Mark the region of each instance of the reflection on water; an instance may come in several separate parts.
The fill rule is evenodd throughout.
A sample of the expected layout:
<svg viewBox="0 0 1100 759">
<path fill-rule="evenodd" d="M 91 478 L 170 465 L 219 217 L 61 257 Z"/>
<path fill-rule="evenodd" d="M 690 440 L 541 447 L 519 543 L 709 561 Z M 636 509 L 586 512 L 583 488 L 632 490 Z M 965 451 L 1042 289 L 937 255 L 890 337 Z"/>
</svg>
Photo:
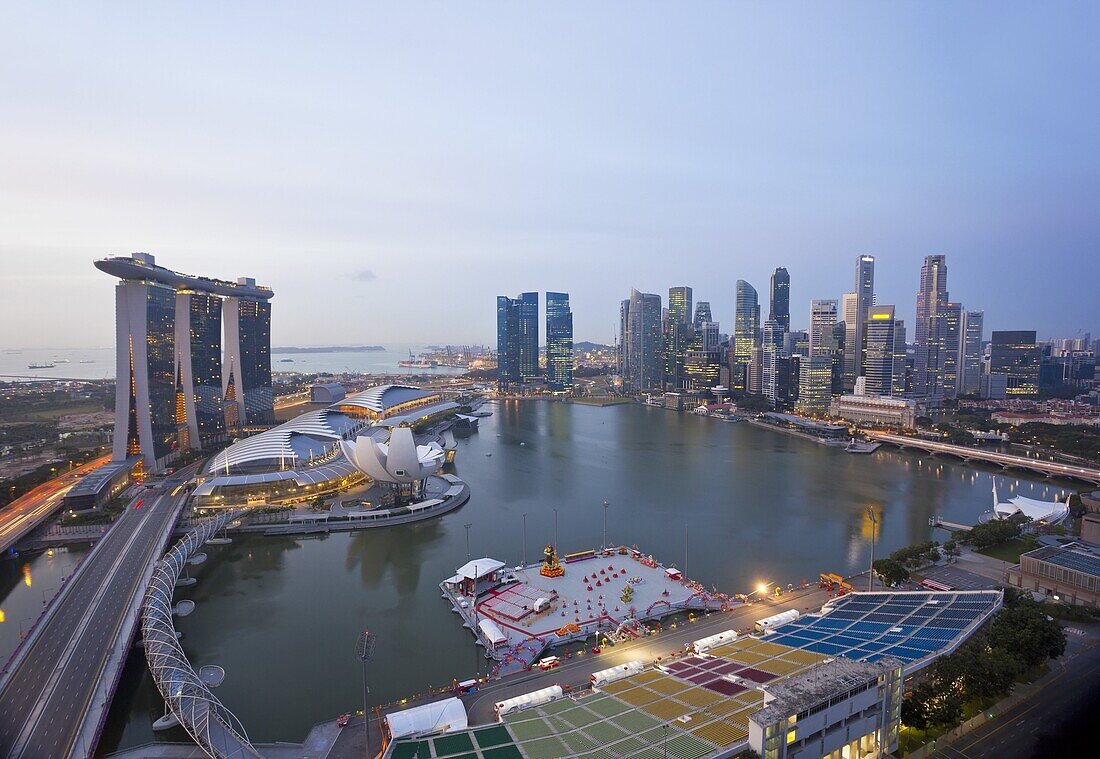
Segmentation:
<svg viewBox="0 0 1100 759">
<path fill-rule="evenodd" d="M 88 547 L 80 545 L 24 555 L 16 559 L 0 558 L 0 663 L 5 662 L 16 648 L 24 634 L 29 631 L 44 607 L 43 601 L 50 599 L 62 586 L 62 578 L 70 575 L 86 552 Z"/>
<path fill-rule="evenodd" d="M 883 447 L 873 455 L 853 455 L 769 430 L 634 405 L 599 408 L 559 403 L 513 401 L 496 405 L 478 433 L 460 440 L 455 470 L 472 486 L 472 500 L 459 511 L 425 523 L 305 539 L 254 536 L 206 549 L 211 559 L 195 570 L 199 584 L 180 593 L 197 601 L 196 612 L 179 621 L 184 646 L 196 665 L 215 663 L 226 667 L 226 681 L 216 694 L 239 715 L 253 739 L 301 741 L 312 724 L 354 708 L 360 699 L 360 671 L 353 650 L 359 631 L 368 626 L 378 637 L 377 656 L 371 667 L 372 699 L 387 701 L 465 678 L 484 667 L 469 633 L 441 599 L 438 584 L 466 560 L 466 523 L 470 523 L 470 554 L 519 562 L 525 512 L 529 560 L 553 537 L 556 508 L 563 552 L 594 546 L 601 541 L 604 499 L 608 501 L 608 535 L 613 542 L 638 546 L 667 562 L 684 563 L 684 533 L 690 532 L 690 575 L 725 592 L 749 591 L 762 581 L 795 582 L 827 570 L 851 575 L 869 561 L 871 525 L 867 507 L 875 513 L 878 556 L 930 536 L 930 517 L 970 523 L 991 507 L 992 473 L 944 459 L 920 458 Z M 148 725 L 164 710 L 139 660 L 126 674 L 123 697 L 112 712 L 102 750 L 156 740 Z M 1064 492 L 1058 485 L 1006 478 L 997 472 L 1001 497 L 1021 493 L 1050 500 Z"/>
</svg>

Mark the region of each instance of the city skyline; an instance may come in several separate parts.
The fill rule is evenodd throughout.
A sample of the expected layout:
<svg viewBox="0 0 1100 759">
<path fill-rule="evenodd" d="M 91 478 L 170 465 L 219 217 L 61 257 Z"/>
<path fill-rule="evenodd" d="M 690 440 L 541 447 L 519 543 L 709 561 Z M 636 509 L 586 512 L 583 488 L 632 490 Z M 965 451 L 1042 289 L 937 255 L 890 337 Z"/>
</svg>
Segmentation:
<svg viewBox="0 0 1100 759">
<path fill-rule="evenodd" d="M 609 343 L 618 321 L 614 305 L 630 287 L 661 294 L 675 283 L 693 284 L 722 324 L 732 324 L 734 282 L 744 278 L 762 294 L 776 265 L 790 270 L 792 314 L 798 319 L 811 299 L 838 297 L 851 288 L 849 260 L 865 252 L 877 258 L 876 291 L 913 325 L 917 270 L 924 255 L 950 256 L 952 289 L 986 312 L 987 328 L 1036 329 L 1041 338 L 1096 330 L 1097 306 L 1085 276 L 1098 230 L 1089 202 L 1100 178 L 1091 106 L 1074 83 L 1100 63 L 1086 30 L 1096 27 L 1097 9 L 1081 4 L 1073 14 L 970 3 L 965 7 L 913 7 L 870 13 L 854 8 L 803 8 L 803 24 L 787 24 L 780 9 L 746 6 L 666 12 L 617 6 L 584 11 L 585 25 L 563 10 L 497 8 L 492 31 L 457 9 L 439 8 L 433 25 L 413 8 L 349 9 L 341 21 L 291 10 L 270 16 L 256 35 L 248 10 L 213 9 L 203 18 L 163 6 L 128 15 L 108 6 L 86 5 L 60 24 L 46 7 L 16 8 L 0 38 L 13 58 L 34 64 L 0 72 L 5 92 L 5 154 L 0 160 L 1 244 L 6 292 L 0 339 L 4 348 L 105 346 L 111 343 L 110 296 L 87 261 L 144 250 L 182 269 L 229 278 L 256 271 L 290 304 L 273 325 L 274 344 L 315 344 L 320 305 L 338 302 L 346 317 L 326 335 L 334 342 L 492 342 L 485 304 L 496 293 L 551 289 L 570 293 L 577 339 Z M 445 335 L 431 309 L 406 309 L 400 284 L 412 268 L 449 318 Z M 55 300 L 36 298 L 46 271 Z M 1023 297 L 1029 323 L 1015 320 Z M 20 325 L 36 324 L 33 340 Z"/>
</svg>

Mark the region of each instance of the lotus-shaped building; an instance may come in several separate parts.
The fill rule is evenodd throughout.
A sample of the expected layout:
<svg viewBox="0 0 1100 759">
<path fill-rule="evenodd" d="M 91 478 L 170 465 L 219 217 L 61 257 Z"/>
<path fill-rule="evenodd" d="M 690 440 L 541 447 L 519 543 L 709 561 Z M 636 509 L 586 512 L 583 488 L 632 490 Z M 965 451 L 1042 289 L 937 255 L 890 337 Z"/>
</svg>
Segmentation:
<svg viewBox="0 0 1100 759">
<path fill-rule="evenodd" d="M 367 435 L 358 435 L 354 441 L 341 441 L 340 446 L 347 459 L 361 471 L 378 483 L 389 483 L 401 491 L 408 491 L 404 486 L 412 486 L 412 495 L 419 489 L 419 485 L 443 465 L 445 455 L 443 450 L 438 444 L 416 445 L 411 427 L 399 426 L 392 429 L 387 442 L 379 442 Z"/>
</svg>

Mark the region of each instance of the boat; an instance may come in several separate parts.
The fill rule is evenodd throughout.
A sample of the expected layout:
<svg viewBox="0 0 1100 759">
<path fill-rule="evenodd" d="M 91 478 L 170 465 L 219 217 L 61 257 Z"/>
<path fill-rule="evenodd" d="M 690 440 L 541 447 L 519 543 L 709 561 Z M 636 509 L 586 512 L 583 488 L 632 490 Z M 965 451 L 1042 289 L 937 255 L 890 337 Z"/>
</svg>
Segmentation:
<svg viewBox="0 0 1100 759">
<path fill-rule="evenodd" d="M 486 452 L 485 455 L 487 457 L 491 457 L 492 455 L 492 453 L 490 452 Z"/>
<path fill-rule="evenodd" d="M 54 364 L 66 363 L 70 363 L 70 359 L 66 358 L 57 358 L 53 359 Z"/>
<path fill-rule="evenodd" d="M 45 363 L 32 363 L 28 365 L 28 369 L 32 370 L 45 369 L 50 369 L 55 367 L 55 364 L 51 362 Z"/>
<path fill-rule="evenodd" d="M 95 360 L 89 359 L 87 360 L 82 360 L 78 363 L 85 364 L 95 363 Z"/>
<path fill-rule="evenodd" d="M 294 359 L 288 358 L 284 358 L 279 360 L 280 363 L 283 363 L 294 362 Z"/>
</svg>

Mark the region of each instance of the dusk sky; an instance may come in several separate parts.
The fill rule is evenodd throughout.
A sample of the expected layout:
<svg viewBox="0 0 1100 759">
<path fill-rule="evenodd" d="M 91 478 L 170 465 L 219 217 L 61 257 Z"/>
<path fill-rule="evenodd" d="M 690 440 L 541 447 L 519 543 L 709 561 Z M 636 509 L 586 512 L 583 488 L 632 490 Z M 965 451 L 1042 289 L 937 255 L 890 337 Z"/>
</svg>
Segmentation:
<svg viewBox="0 0 1100 759">
<path fill-rule="evenodd" d="M 793 326 L 806 327 L 809 300 L 851 291 L 857 254 L 877 256 L 877 295 L 911 325 L 922 256 L 947 254 L 951 299 L 986 312 L 986 338 L 991 329 L 1037 329 L 1041 338 L 1100 331 L 1100 104 L 1100 11 L 1096 3 L 697 3 L 693 4 L 433 3 L 8 3 L 0 30 L 0 347 L 105 347 L 113 342 L 113 280 L 92 267 L 92 259 L 145 250 L 171 269 L 228 278 L 246 274 L 274 288 L 273 344 L 495 341 L 495 295 L 562 289 L 572 295 L 576 339 L 610 342 L 620 303 L 632 287 L 666 296 L 669 285 L 687 284 L 712 305 L 724 332 L 732 331 L 734 281 L 747 278 L 766 300 L 768 276 L 780 264 L 791 271 Z"/>
</svg>

